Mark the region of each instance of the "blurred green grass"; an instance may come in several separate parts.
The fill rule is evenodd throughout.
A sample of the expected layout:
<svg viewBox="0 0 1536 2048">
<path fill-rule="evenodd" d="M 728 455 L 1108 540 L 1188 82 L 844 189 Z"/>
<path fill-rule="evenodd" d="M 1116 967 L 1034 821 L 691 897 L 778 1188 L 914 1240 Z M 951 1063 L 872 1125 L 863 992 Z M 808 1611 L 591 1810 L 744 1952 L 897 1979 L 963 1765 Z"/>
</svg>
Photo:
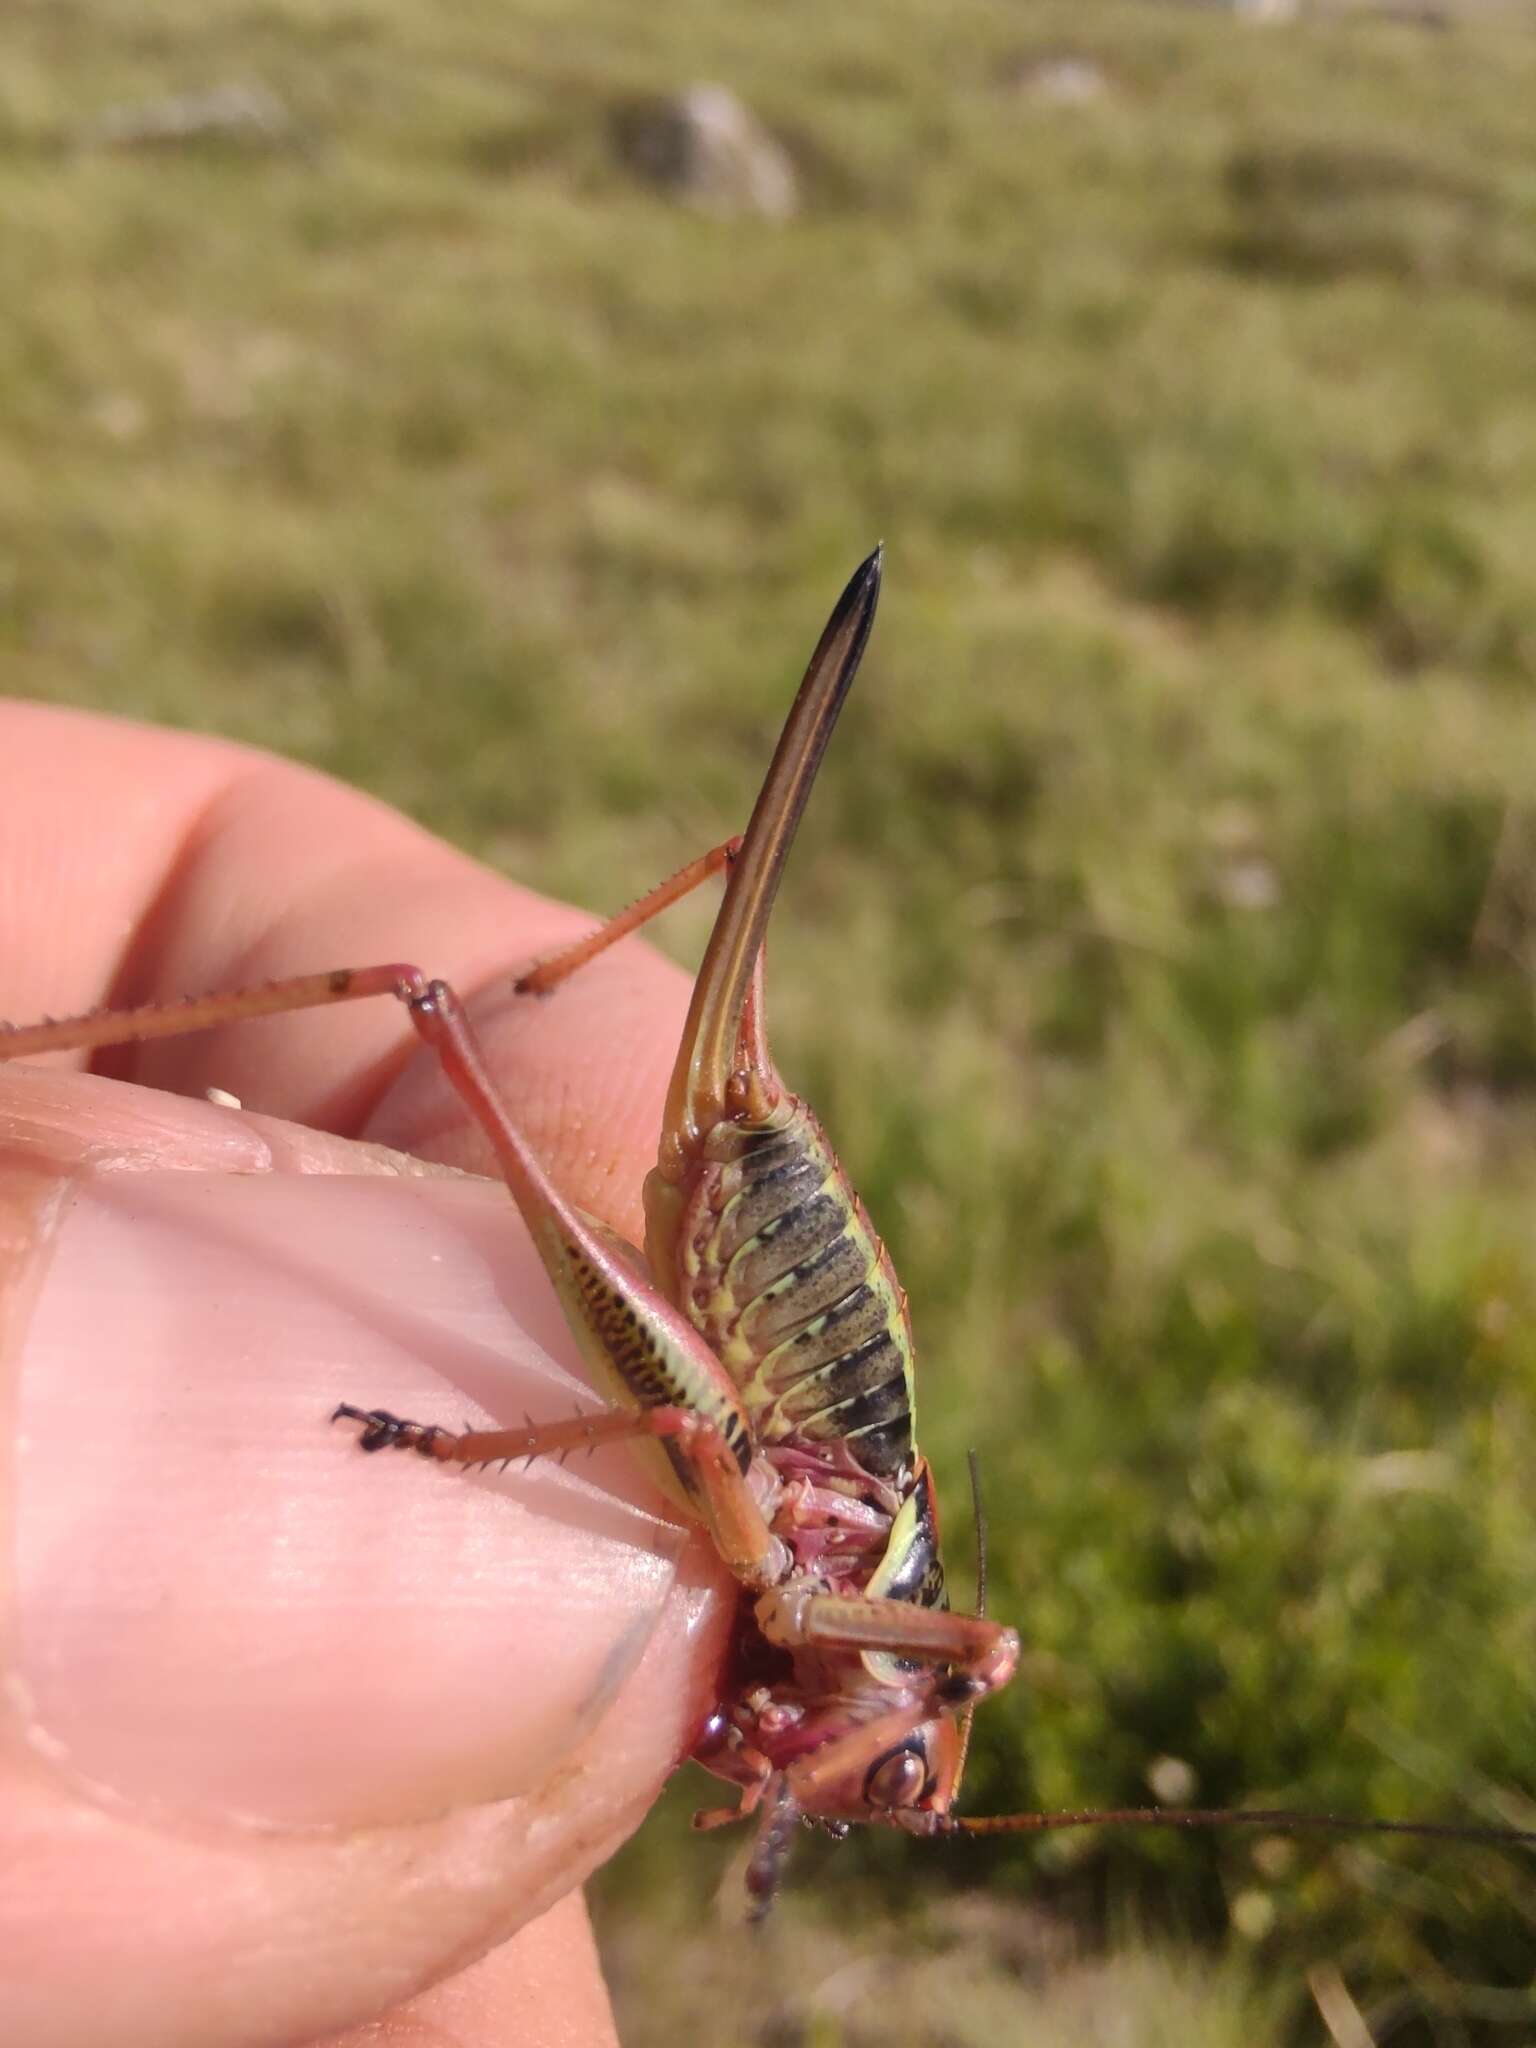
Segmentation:
<svg viewBox="0 0 1536 2048">
<path fill-rule="evenodd" d="M 9 8 L 0 80 L 0 650 L 12 690 L 225 732 L 318 762 L 542 886 L 609 908 L 739 824 L 797 669 L 845 572 L 878 534 L 889 542 L 888 587 L 871 659 L 808 821 L 775 934 L 771 1017 L 782 1066 L 826 1118 L 911 1288 L 923 1358 L 921 1424 L 962 1532 L 964 1446 L 982 1442 L 998 1609 L 1024 1633 L 1025 1679 L 977 1723 L 974 1807 L 1136 1802 L 1175 1758 L 1198 1799 L 1528 1820 L 1536 1788 L 1535 1267 L 1536 663 L 1536 28 L 1526 10 L 1420 24 L 1359 11 L 1276 28 L 1154 4 L 752 9 L 472 4 L 55 0 Z M 1528 1862 L 1465 1849 L 1085 1836 L 1030 1848 L 810 1845 L 770 1963 L 700 1917 L 732 1845 L 681 1839 L 688 1784 L 603 1880 L 599 1913 L 629 2039 L 884 2044 L 1014 2037 L 1238 2041 L 1318 2027 L 1306 1971 L 1331 1968 L 1393 2043 L 1508 2040 L 1536 2032 L 1536 1887 Z M 789 143 L 807 176 L 806 211 L 786 226 L 699 217 L 630 182 L 606 144 L 616 106 L 703 77 L 730 82 Z M 290 147 L 109 153 L 76 146 L 103 108 L 255 77 L 294 111 Z M 1030 93 L 1031 65 L 1066 50 L 1103 67 L 1097 100 L 1053 107 Z M 917 1954 L 953 1996 L 883 1998 L 884 1958 Z"/>
</svg>

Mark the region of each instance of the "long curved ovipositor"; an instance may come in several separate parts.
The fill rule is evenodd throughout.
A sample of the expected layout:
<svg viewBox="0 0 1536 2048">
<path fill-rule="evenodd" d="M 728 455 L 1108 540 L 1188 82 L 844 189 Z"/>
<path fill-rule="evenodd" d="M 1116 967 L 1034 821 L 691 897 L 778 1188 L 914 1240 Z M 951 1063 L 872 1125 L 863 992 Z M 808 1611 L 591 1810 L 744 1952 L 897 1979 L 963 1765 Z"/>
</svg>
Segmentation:
<svg viewBox="0 0 1536 2048">
<path fill-rule="evenodd" d="M 826 748 L 868 642 L 882 583 L 884 548 L 877 546 L 850 578 L 820 638 L 784 726 L 729 875 L 725 895 L 699 969 L 664 1112 L 664 1127 L 691 1141 L 724 1117 L 748 991 L 760 954 L 784 864 Z"/>
</svg>

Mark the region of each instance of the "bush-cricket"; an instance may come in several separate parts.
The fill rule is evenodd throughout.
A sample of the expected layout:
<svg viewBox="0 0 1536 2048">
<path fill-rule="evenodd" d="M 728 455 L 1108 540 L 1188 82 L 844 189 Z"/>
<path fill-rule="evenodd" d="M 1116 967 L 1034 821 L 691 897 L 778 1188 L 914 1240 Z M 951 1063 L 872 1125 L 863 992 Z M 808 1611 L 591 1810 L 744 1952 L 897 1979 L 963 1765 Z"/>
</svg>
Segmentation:
<svg viewBox="0 0 1536 2048">
<path fill-rule="evenodd" d="M 889 1825 L 915 1835 L 1017 1833 L 1097 1824 L 1337 1829 L 1531 1843 L 1536 1835 L 1516 1829 L 1264 1810 L 1160 1808 L 965 1817 L 954 1812 L 972 1712 L 1016 1675 L 1020 1638 L 1000 1620 L 948 1606 L 933 1478 L 914 1438 L 914 1358 L 905 1294 L 815 1115 L 782 1081 L 767 1048 L 762 954 L 774 898 L 801 814 L 872 628 L 883 566 L 878 549 L 850 579 L 813 654 L 744 834 L 698 858 L 582 942 L 526 971 L 518 988 L 551 998 L 561 981 L 712 875 L 725 875 L 724 897 L 697 977 L 645 1194 L 646 1244 L 641 1254 L 570 1204 L 539 1163 L 498 1091 L 455 992 L 409 964 L 335 968 L 177 1002 L 3 1029 L 0 1057 L 104 1046 L 382 994 L 400 999 L 489 1143 L 588 1365 L 613 1407 L 509 1428 L 461 1431 L 344 1404 L 332 1418 L 357 1425 L 363 1450 L 412 1449 L 431 1462 L 466 1465 L 561 1456 L 619 1439 L 639 1444 L 673 1503 L 702 1524 L 742 1591 L 732 1656 L 717 1706 L 695 1740 L 693 1758 L 738 1789 L 739 1805 L 699 1814 L 700 1827 L 757 1817 L 747 1885 L 759 1911 L 772 1899 L 796 1823 Z"/>
</svg>

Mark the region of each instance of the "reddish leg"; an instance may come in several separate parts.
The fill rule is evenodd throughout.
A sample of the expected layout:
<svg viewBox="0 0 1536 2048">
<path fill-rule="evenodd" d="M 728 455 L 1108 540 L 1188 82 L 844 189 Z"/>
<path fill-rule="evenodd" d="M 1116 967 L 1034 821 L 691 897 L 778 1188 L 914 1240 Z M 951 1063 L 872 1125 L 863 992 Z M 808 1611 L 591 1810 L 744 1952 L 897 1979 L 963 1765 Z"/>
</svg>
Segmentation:
<svg viewBox="0 0 1536 2048">
<path fill-rule="evenodd" d="M 21 1026 L 0 1023 L 0 1059 L 13 1059 L 54 1050 L 91 1049 L 117 1044 L 177 1036 L 246 1019 L 390 994 L 409 1005 L 428 990 L 427 976 L 412 964 L 391 964 L 290 977 L 252 987 L 123 1010 L 103 1010 L 76 1017 Z"/>
<path fill-rule="evenodd" d="M 901 1665 L 915 1663 L 931 1667 L 927 1680 L 913 1673 L 906 1694 L 887 1713 L 847 1729 L 788 1766 L 784 1774 L 785 1797 L 794 1808 L 813 1813 L 837 1809 L 853 1786 L 862 1787 L 869 1767 L 929 1719 L 968 1714 L 981 1699 L 1009 1684 L 1017 1669 L 1020 1645 L 1015 1631 L 987 1618 L 918 1607 L 889 1598 L 821 1593 L 790 1585 L 763 1595 L 756 1604 L 756 1617 L 766 1639 L 788 1648 L 846 1654 L 875 1652 L 892 1658 L 891 1681 L 901 1684 Z M 865 1818 L 877 1817 L 860 1796 Z"/>
<path fill-rule="evenodd" d="M 746 1879 L 758 1919 L 770 1906 L 795 1824 L 805 1815 L 848 1816 L 936 1833 L 944 1823 L 929 1809 L 883 1809 L 871 1803 L 866 1788 L 869 1770 L 925 1723 L 940 1716 L 967 1715 L 979 1699 L 1007 1684 L 1016 1671 L 1019 1647 L 1015 1632 L 985 1617 L 958 1615 L 887 1598 L 827 1594 L 792 1584 L 763 1594 L 756 1603 L 755 1616 L 765 1639 L 786 1648 L 846 1654 L 874 1651 L 892 1657 L 893 1703 L 889 1711 L 835 1732 L 839 1716 L 832 1712 L 826 1740 L 777 1772 L 755 1750 L 705 1756 L 710 1768 L 741 1779 L 744 1789 L 738 1809 L 711 1809 L 694 1816 L 695 1828 L 713 1828 L 757 1812 L 760 1821 Z M 902 1673 L 901 1664 L 929 1665 L 929 1676 Z"/>
<path fill-rule="evenodd" d="M 547 995 L 581 968 L 623 938 L 635 932 L 711 877 L 725 870 L 740 849 L 739 835 L 696 858 L 581 940 L 536 964 L 517 979 L 516 992 Z"/>
<path fill-rule="evenodd" d="M 566 1202 L 526 1144 L 502 1103 L 454 991 L 406 963 L 289 978 L 244 990 L 0 1031 L 0 1057 L 164 1037 L 238 1020 L 388 993 L 405 1003 L 415 1029 L 437 1051 L 445 1074 L 488 1139 L 587 1358 L 639 1411 L 549 1425 L 555 1435 L 530 1444 L 527 1432 L 485 1432 L 473 1459 L 558 1454 L 600 1437 L 650 1437 L 663 1443 L 689 1503 L 706 1523 L 726 1564 L 744 1585 L 758 1592 L 779 1583 L 790 1565 L 787 1547 L 773 1535 L 745 1475 L 751 1465 L 752 1431 L 738 1394 L 714 1355 L 674 1308 L 641 1279 L 622 1251 Z M 416 1430 L 420 1449 L 453 1459 L 456 1437 Z M 376 1445 L 389 1440 L 390 1417 L 367 1420 Z"/>
<path fill-rule="evenodd" d="M 428 1458 L 469 1467 L 553 1457 L 562 1465 L 573 1452 L 592 1452 L 603 1445 L 649 1438 L 667 1444 L 687 1466 L 710 1507 L 716 1542 L 727 1565 L 750 1588 L 762 1586 L 766 1569 L 781 1577 L 789 1562 L 787 1548 L 773 1538 L 721 1432 L 713 1424 L 678 1406 L 602 1411 L 507 1429 L 454 1431 L 401 1418 L 383 1410 L 364 1410 L 342 1403 L 331 1418 L 361 1423 L 360 1448 L 369 1452 L 387 1448 L 413 1450 Z"/>
<path fill-rule="evenodd" d="M 923 1607 L 885 1597 L 820 1592 L 797 1586 L 770 1591 L 757 1602 L 757 1620 L 766 1639 L 787 1648 L 850 1652 L 872 1652 L 940 1667 L 947 1675 L 935 1680 L 931 1710 L 955 1710 L 1007 1685 L 1016 1671 L 1019 1648 L 1016 1632 L 988 1618 Z"/>
<path fill-rule="evenodd" d="M 517 993 L 546 996 L 622 939 L 634 933 L 713 876 L 730 869 L 742 848 L 742 837 L 738 835 L 693 860 L 587 936 L 526 970 L 514 984 Z M 738 1058 L 726 1104 L 731 1113 L 761 1120 L 767 1115 L 778 1095 L 763 1024 L 762 962 L 760 953 L 743 1005 L 738 1042 Z"/>
</svg>

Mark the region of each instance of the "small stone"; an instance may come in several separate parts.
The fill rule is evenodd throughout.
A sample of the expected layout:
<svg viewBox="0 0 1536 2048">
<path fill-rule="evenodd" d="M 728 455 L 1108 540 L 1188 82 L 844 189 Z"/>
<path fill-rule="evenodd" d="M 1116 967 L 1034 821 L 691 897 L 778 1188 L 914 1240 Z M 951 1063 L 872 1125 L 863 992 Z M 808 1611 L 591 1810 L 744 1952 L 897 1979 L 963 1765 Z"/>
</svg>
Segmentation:
<svg viewBox="0 0 1536 2048">
<path fill-rule="evenodd" d="M 612 127 L 619 156 L 633 172 L 687 204 L 720 216 L 756 215 L 773 220 L 789 219 L 799 208 L 799 190 L 793 163 L 782 146 L 730 90 L 717 84 L 696 84 L 675 97 L 634 103 L 617 111 Z"/>
<path fill-rule="evenodd" d="M 1298 18 L 1302 10 L 1302 0 L 1192 0 L 1192 4 L 1205 7 L 1208 11 L 1225 13 L 1241 19 L 1268 24 L 1290 23 Z"/>
<path fill-rule="evenodd" d="M 266 87 L 255 83 L 229 82 L 204 91 L 117 106 L 104 111 L 80 131 L 78 139 L 82 147 L 106 149 L 178 146 L 212 140 L 270 147 L 292 140 L 294 125 L 286 105 Z"/>
</svg>

